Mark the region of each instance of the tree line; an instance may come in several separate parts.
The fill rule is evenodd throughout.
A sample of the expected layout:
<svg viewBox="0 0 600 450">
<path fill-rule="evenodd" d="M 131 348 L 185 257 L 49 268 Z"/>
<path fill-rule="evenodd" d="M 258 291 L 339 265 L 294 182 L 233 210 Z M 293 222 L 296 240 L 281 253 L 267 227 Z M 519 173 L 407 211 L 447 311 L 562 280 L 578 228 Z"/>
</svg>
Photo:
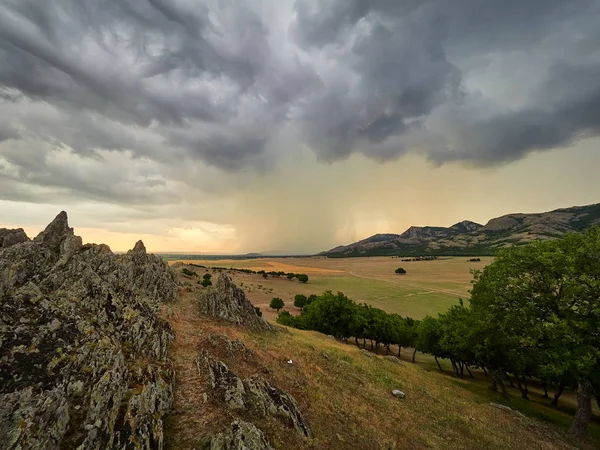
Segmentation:
<svg viewBox="0 0 600 450">
<path fill-rule="evenodd" d="M 506 384 L 518 387 L 523 398 L 529 398 L 528 386 L 539 382 L 548 398 L 548 387 L 557 387 L 551 403 L 556 404 L 565 387 L 577 388 L 578 407 L 569 431 L 576 436 L 583 436 L 591 415 L 591 403 L 594 398 L 600 404 L 600 227 L 593 227 L 582 233 L 573 233 L 556 240 L 541 241 L 501 250 L 495 260 L 482 270 L 473 270 L 473 285 L 467 305 L 461 300 L 446 312 L 435 317 L 429 316 L 420 321 L 390 313 L 363 303 L 356 303 L 340 292 L 336 294 L 329 291 L 315 298 L 296 317 L 284 310 L 279 313 L 278 322 L 293 327 L 318 331 L 346 341 L 354 337 L 356 345 L 365 348 L 370 340 L 370 348 L 378 351 L 381 345 L 388 354 L 392 345 L 397 345 L 399 355 L 403 347 L 413 348 L 413 363 L 416 351 L 433 355 L 440 369 L 439 358 L 448 359 L 456 376 L 473 376 L 471 368 L 480 368 L 490 379 L 491 389 L 510 397 Z"/>
</svg>

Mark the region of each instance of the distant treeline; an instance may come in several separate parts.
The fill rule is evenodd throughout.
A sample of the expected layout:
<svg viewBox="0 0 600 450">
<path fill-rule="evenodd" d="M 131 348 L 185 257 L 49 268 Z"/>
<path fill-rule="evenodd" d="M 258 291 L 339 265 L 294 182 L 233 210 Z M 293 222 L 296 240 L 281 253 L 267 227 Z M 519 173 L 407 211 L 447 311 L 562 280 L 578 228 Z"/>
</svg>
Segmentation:
<svg viewBox="0 0 600 450">
<path fill-rule="evenodd" d="M 212 260 L 248 260 L 253 259 L 276 258 L 291 258 L 308 257 L 313 255 L 281 255 L 273 256 L 257 254 L 235 255 L 202 255 L 188 254 L 156 253 L 165 260 L 203 260 L 207 261 Z"/>
<path fill-rule="evenodd" d="M 275 277 L 280 277 L 285 276 L 288 280 L 297 279 L 303 283 L 307 283 L 309 279 L 308 275 L 299 273 L 286 272 L 282 271 L 268 271 L 262 270 L 256 271 L 248 269 L 229 267 L 231 268 L 199 265 L 192 263 L 187 264 L 190 266 L 201 268 L 208 270 L 219 271 L 234 271 L 242 273 L 251 274 L 259 274 L 266 278 L 270 275 L 270 276 Z M 184 268 L 182 271 L 185 275 L 190 276 L 195 276 L 195 272 L 193 272 L 188 269 Z"/>
<path fill-rule="evenodd" d="M 573 435 L 582 436 L 591 417 L 591 402 L 594 396 L 600 408 L 600 227 L 594 227 L 583 233 L 573 233 L 556 240 L 534 242 L 527 245 L 502 250 L 495 261 L 481 271 L 475 270 L 469 306 L 465 306 L 462 300 L 445 313 L 418 321 L 392 314 L 365 304 L 357 304 L 342 293 L 326 292 L 304 307 L 300 315 L 294 317 L 287 311 L 279 312 L 278 321 L 285 325 L 317 331 L 345 340 L 352 338 L 364 348 L 368 339 L 372 348 L 378 349 L 381 344 L 388 354 L 391 345 L 407 347 L 433 355 L 441 371 L 438 358 L 448 359 L 455 374 L 463 378 L 465 371 L 472 377 L 471 368 L 479 367 L 490 377 L 492 389 L 510 397 L 505 383 L 516 384 L 523 398 L 528 398 L 528 384 L 539 383 L 547 391 L 550 386 L 558 388 L 551 403 L 556 404 L 565 387 L 577 387 L 578 408 L 570 430 Z"/>
<path fill-rule="evenodd" d="M 402 262 L 423 261 L 428 261 L 437 260 L 439 256 L 416 256 L 418 257 L 407 258 L 403 258 L 401 260 Z M 392 259 L 397 258 L 401 258 L 400 256 L 392 256 Z"/>
</svg>

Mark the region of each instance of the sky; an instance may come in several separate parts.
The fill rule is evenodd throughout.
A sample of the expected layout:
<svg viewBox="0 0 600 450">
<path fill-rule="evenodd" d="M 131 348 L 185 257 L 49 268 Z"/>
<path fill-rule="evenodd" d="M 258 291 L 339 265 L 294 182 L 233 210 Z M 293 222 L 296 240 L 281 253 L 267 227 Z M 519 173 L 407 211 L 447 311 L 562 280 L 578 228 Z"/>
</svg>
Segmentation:
<svg viewBox="0 0 600 450">
<path fill-rule="evenodd" d="M 279 0 L 63 0 L 59 2 L 32 0 L 0 0 L 0 227 L 22 227 L 33 237 L 61 210 L 67 210 L 71 225 L 86 242 L 103 242 L 122 252 L 142 238 L 150 251 L 204 253 L 278 252 L 307 254 L 346 244 L 378 232 L 400 233 L 412 225 L 448 226 L 465 219 L 485 224 L 491 218 L 513 212 L 539 212 L 600 201 L 600 0 Z"/>
</svg>

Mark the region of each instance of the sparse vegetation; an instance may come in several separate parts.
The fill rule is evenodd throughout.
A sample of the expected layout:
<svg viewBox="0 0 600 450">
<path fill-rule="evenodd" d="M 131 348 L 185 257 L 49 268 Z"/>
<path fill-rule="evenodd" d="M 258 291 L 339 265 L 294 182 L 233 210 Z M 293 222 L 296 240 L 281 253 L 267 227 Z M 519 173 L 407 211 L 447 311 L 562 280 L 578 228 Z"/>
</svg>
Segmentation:
<svg viewBox="0 0 600 450">
<path fill-rule="evenodd" d="M 196 277 L 198 276 L 196 272 L 193 271 L 183 267 L 182 272 L 185 276 L 192 277 Z"/>
</svg>

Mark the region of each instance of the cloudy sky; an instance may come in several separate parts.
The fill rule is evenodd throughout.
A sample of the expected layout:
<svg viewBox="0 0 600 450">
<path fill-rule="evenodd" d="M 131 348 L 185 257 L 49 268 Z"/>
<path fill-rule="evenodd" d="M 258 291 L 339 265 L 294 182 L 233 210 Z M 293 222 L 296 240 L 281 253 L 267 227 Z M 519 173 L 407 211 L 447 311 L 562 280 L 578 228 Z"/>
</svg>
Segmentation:
<svg viewBox="0 0 600 450">
<path fill-rule="evenodd" d="M 115 250 L 125 250 L 141 237 L 153 251 L 225 252 L 278 251 L 311 253 L 381 232 L 401 232 L 410 225 L 450 225 L 465 218 L 481 222 L 508 212 L 539 212 L 560 207 L 600 202 L 600 0 L 112 0 L 0 0 L 0 227 L 21 226 L 34 235 L 62 209 L 68 210 L 71 224 L 86 241 L 107 243 Z"/>
</svg>

